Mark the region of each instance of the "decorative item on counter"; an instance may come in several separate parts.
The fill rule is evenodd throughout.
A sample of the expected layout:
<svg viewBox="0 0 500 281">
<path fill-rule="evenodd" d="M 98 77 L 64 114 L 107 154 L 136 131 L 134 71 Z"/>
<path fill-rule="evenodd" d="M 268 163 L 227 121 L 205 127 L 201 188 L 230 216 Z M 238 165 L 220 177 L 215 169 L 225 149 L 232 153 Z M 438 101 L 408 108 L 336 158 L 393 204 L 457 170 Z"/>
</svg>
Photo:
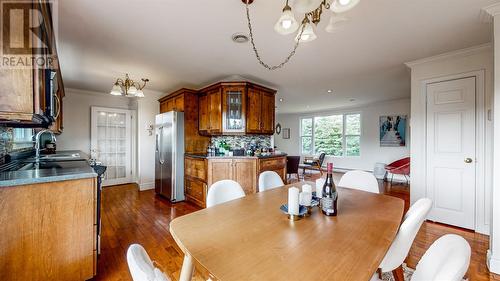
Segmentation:
<svg viewBox="0 0 500 281">
<path fill-rule="evenodd" d="M 47 142 L 45 145 L 45 149 L 44 154 L 55 154 L 56 152 L 56 143 L 54 142 Z"/>
<path fill-rule="evenodd" d="M 322 192 L 325 181 L 325 178 L 320 178 L 316 180 L 316 197 L 318 198 L 322 198 Z"/>
<path fill-rule="evenodd" d="M 289 218 L 292 220 L 298 220 L 299 218 L 299 206 L 300 208 L 299 201 L 299 189 L 295 187 L 292 187 L 288 189 L 288 210 Z"/>
</svg>

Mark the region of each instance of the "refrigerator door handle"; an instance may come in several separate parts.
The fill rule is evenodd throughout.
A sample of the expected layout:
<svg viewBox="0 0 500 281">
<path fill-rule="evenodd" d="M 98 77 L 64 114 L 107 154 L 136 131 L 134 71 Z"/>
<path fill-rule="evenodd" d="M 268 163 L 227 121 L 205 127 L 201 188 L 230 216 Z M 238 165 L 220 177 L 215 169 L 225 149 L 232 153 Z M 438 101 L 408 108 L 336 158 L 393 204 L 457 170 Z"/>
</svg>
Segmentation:
<svg viewBox="0 0 500 281">
<path fill-rule="evenodd" d="M 163 158 L 163 154 L 161 150 L 162 143 L 163 137 L 163 127 L 160 127 L 159 130 L 159 136 L 157 138 L 157 149 L 159 158 L 159 162 L 162 166 L 165 162 L 165 160 Z"/>
</svg>

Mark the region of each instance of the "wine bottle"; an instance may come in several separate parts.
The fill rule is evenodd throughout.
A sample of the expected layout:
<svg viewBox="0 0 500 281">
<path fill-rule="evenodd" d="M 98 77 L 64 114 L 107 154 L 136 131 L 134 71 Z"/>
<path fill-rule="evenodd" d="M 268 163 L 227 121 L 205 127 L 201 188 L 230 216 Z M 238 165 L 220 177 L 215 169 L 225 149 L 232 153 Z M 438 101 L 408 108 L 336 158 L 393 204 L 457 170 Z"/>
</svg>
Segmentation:
<svg viewBox="0 0 500 281">
<path fill-rule="evenodd" d="M 327 163 L 327 177 L 325 182 L 323 186 L 323 194 L 321 200 L 321 206 L 323 214 L 330 216 L 337 216 L 337 206 L 338 194 L 333 179 L 333 163 Z"/>
</svg>

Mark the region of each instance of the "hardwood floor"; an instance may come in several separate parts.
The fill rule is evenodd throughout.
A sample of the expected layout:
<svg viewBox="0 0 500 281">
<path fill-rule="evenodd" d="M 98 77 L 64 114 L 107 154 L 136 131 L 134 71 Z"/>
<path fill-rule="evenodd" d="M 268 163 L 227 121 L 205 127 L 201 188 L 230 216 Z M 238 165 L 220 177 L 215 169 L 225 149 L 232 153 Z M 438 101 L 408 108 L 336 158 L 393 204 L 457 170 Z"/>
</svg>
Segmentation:
<svg viewBox="0 0 500 281">
<path fill-rule="evenodd" d="M 198 207 L 184 202 L 173 204 L 154 195 L 153 190 L 139 192 L 136 184 L 104 187 L 102 206 L 102 227 L 103 231 L 101 253 L 98 260 L 97 270 L 98 274 L 93 280 L 131 280 L 126 261 L 126 250 L 130 244 L 138 243 L 144 246 L 150 256 L 165 273 L 173 280 L 178 280 L 183 257 L 178 249 L 169 232 L 169 223 L 176 217 L 196 211 Z M 471 262 L 467 276 L 471 281 L 494 280 L 500 280 L 500 276 L 489 273 L 486 267 L 486 252 L 488 248 L 488 236 L 461 229 L 430 222 L 425 222 L 420 230 L 407 258 L 408 267 L 414 268 L 427 248 L 439 237 L 448 233 L 453 233 L 461 235 L 470 243 L 472 250 Z M 407 186 L 395 184 L 391 187 L 386 183 L 380 185 L 385 194 L 401 198 L 405 201 L 407 209 L 409 205 L 409 190 Z M 197 270 L 193 280 L 207 280 Z M 340 179 L 341 174 L 335 174 L 335 183 Z M 315 180 L 315 175 L 306 177 L 306 180 Z"/>
</svg>

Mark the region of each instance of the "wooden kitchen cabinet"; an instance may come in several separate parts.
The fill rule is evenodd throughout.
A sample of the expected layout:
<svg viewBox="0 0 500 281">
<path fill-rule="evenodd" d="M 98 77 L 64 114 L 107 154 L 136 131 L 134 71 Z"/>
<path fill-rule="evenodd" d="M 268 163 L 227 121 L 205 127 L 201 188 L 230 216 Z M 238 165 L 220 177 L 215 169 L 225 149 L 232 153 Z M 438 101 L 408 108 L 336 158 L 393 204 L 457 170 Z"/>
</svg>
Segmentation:
<svg viewBox="0 0 500 281">
<path fill-rule="evenodd" d="M 247 102 L 248 106 L 247 115 L 247 121 L 246 132 L 250 134 L 274 134 L 275 110 L 275 93 L 259 87 L 254 86 L 248 89 Z"/>
<path fill-rule="evenodd" d="M 199 110 L 200 130 L 203 135 L 244 135 L 245 133 L 254 134 L 274 134 L 275 95 L 275 91 L 249 82 L 220 82 L 200 90 L 200 106 Z"/>
<path fill-rule="evenodd" d="M 199 122 L 199 103 L 200 101 L 198 91 L 192 90 L 193 89 L 182 88 L 159 99 L 160 114 L 171 111 L 184 112 L 184 140 L 185 144 L 184 151 L 187 153 L 201 153 L 206 152 L 206 149 L 210 142 L 210 138 L 201 134 L 202 130 L 198 127 L 201 122 Z"/>
<path fill-rule="evenodd" d="M 243 157 L 241 158 L 218 158 L 208 159 L 208 180 L 207 184 L 209 188 L 212 184 L 221 180 L 232 180 L 238 182 L 242 187 L 246 195 L 256 193 L 256 180 L 257 162 L 255 158 L 247 158 Z"/>
</svg>

